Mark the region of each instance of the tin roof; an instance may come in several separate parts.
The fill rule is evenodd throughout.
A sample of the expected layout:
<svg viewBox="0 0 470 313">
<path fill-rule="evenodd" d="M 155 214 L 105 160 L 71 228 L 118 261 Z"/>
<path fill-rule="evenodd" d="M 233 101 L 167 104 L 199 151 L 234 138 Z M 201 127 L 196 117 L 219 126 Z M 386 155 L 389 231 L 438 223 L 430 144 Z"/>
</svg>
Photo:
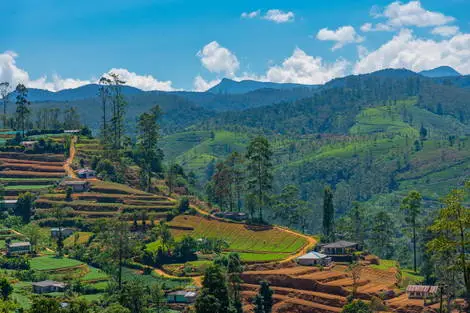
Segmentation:
<svg viewBox="0 0 470 313">
<path fill-rule="evenodd" d="M 31 245 L 30 242 L 16 242 L 8 244 L 9 247 L 18 247 L 29 246 Z"/>
<path fill-rule="evenodd" d="M 303 260 L 311 260 L 309 259 L 316 260 L 323 259 L 327 257 L 328 256 L 315 251 L 312 251 L 298 258 L 298 259 Z"/>
<path fill-rule="evenodd" d="M 341 240 L 343 241 L 338 241 L 333 243 L 327 244 L 322 247 L 326 248 L 346 248 L 353 247 L 357 245 L 357 243 L 345 241 Z"/>
<path fill-rule="evenodd" d="M 43 287 L 47 287 L 51 286 L 63 288 L 66 287 L 66 284 L 64 283 L 50 280 L 46 280 L 44 281 L 32 283 L 33 286 Z"/>
<path fill-rule="evenodd" d="M 433 294 L 438 292 L 438 288 L 437 286 L 423 285 L 408 285 L 406 292 L 419 292 L 424 293 Z"/>
</svg>

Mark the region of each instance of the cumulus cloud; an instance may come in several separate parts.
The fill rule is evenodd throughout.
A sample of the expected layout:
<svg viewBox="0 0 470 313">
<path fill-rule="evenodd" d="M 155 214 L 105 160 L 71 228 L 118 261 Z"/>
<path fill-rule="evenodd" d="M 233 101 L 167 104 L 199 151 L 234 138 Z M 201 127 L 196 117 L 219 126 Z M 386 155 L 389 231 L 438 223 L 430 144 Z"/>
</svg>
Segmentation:
<svg viewBox="0 0 470 313">
<path fill-rule="evenodd" d="M 296 48 L 291 56 L 285 59 L 281 65 L 275 65 L 268 69 L 265 79 L 272 82 L 287 83 L 314 84 L 321 84 L 337 77 L 344 76 L 349 65 L 350 64 L 346 60 L 340 59 L 331 64 L 325 63 L 321 57 L 314 57 L 309 55 L 299 48 Z"/>
<path fill-rule="evenodd" d="M 201 49 L 197 54 L 200 59 L 202 64 L 205 68 L 211 72 L 221 74 L 219 73 L 223 73 L 228 76 L 234 76 L 235 72 L 239 69 L 239 62 L 236 56 L 228 49 L 222 46 L 216 41 L 212 41 Z"/>
<path fill-rule="evenodd" d="M 12 86 L 16 86 L 19 83 L 23 83 L 28 87 L 33 88 L 44 89 L 52 91 L 75 88 L 88 84 L 97 82 L 97 79 L 84 80 L 72 78 L 63 78 L 55 73 L 50 80 L 47 76 L 43 76 L 37 79 L 31 79 L 28 72 L 18 67 L 16 63 L 17 54 L 13 52 L 6 52 L 0 55 L 0 81 L 8 81 Z M 113 72 L 120 75 L 121 79 L 126 82 L 126 85 L 132 86 L 144 90 L 156 90 L 169 91 L 174 90 L 171 81 L 160 81 L 149 75 L 144 75 L 142 76 L 121 68 L 114 68 L 107 72 Z"/>
<path fill-rule="evenodd" d="M 321 29 L 317 34 L 316 38 L 323 41 L 333 41 L 337 43 L 332 47 L 333 51 L 341 48 L 346 45 L 350 43 L 359 43 L 364 41 L 364 37 L 358 35 L 355 30 L 352 26 L 345 26 L 341 27 L 336 30 L 330 30 L 326 28 Z"/>
<path fill-rule="evenodd" d="M 426 10 L 422 6 L 420 1 L 411 1 L 407 3 L 404 3 L 397 1 L 390 4 L 383 10 L 376 6 L 372 7 L 370 14 L 375 18 L 383 18 L 387 20 L 383 23 L 379 23 L 375 25 L 371 23 L 365 23 L 361 28 L 362 32 L 379 31 L 390 31 L 406 27 L 434 27 L 446 25 L 456 20 L 453 17 L 444 15 L 443 13 Z"/>
<path fill-rule="evenodd" d="M 459 31 L 459 27 L 455 26 L 438 26 L 440 27 L 435 27 L 431 32 L 432 34 L 439 35 L 445 37 L 450 37 L 458 33 Z"/>
<path fill-rule="evenodd" d="M 261 10 L 258 10 L 250 12 L 244 12 L 241 14 L 241 18 L 244 19 L 250 19 L 259 18 L 270 21 L 280 24 L 282 23 L 293 22 L 295 18 L 295 14 L 293 12 L 289 11 L 284 11 L 277 9 L 270 9 L 263 15 L 261 14 Z"/>
<path fill-rule="evenodd" d="M 241 18 L 247 19 L 251 19 L 255 18 L 259 16 L 261 12 L 260 10 L 255 10 L 257 11 L 248 12 L 244 12 L 241 14 Z"/>
<path fill-rule="evenodd" d="M 118 75 L 122 80 L 126 82 L 126 85 L 138 88 L 145 91 L 155 90 L 166 91 L 171 91 L 176 90 L 172 86 L 172 81 L 160 81 L 156 79 L 150 75 L 138 75 L 137 73 L 128 71 L 127 69 L 119 68 L 113 68 L 107 73 L 114 73 Z"/>
<path fill-rule="evenodd" d="M 378 24 L 374 25 L 371 23 L 366 23 L 362 25 L 360 29 L 363 32 L 368 32 L 387 31 L 392 31 L 394 30 L 393 27 L 389 26 L 389 25 L 381 23 L 376 23 Z"/>
<path fill-rule="evenodd" d="M 470 34 L 458 34 L 450 38 L 439 41 L 417 38 L 410 29 L 404 29 L 389 41 L 376 50 L 362 56 L 355 65 L 353 72 L 357 74 L 362 73 L 367 73 L 386 68 L 406 68 L 415 71 L 420 71 L 434 68 L 440 66 L 450 66 L 464 74 L 470 74 Z"/>
<path fill-rule="evenodd" d="M 290 11 L 286 12 L 278 9 L 272 9 L 267 11 L 267 12 L 263 17 L 263 19 L 275 22 L 276 23 L 285 23 L 294 21 L 295 17 L 294 13 Z"/>
<path fill-rule="evenodd" d="M 199 75 L 197 76 L 196 76 L 193 83 L 194 89 L 194 91 L 201 92 L 207 91 L 209 89 L 220 83 L 221 80 L 220 79 L 210 80 L 212 81 L 207 81 L 202 77 Z"/>
<path fill-rule="evenodd" d="M 423 8 L 420 1 L 410 1 L 409 3 L 403 4 L 398 1 L 390 4 L 383 13 L 383 16 L 388 19 L 388 24 L 395 27 L 405 27 L 412 26 L 423 27 L 438 26 L 450 23 L 455 20 L 453 17 L 447 16 L 439 12 L 428 11 Z"/>
</svg>

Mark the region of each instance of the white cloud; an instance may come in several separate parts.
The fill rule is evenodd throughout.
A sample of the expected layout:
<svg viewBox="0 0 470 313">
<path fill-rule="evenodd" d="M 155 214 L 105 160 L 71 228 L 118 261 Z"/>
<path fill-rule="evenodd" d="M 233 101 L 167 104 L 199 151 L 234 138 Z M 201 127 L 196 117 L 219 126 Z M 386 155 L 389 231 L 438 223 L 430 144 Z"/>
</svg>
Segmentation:
<svg viewBox="0 0 470 313">
<path fill-rule="evenodd" d="M 160 81 L 156 79 L 150 75 L 138 75 L 137 73 L 128 71 L 127 69 L 119 68 L 113 68 L 107 73 L 114 73 L 119 75 L 120 79 L 126 82 L 126 85 L 138 88 L 145 91 L 155 90 L 166 91 L 171 91 L 176 90 L 172 86 L 172 81 Z"/>
<path fill-rule="evenodd" d="M 260 10 L 255 10 L 257 11 L 248 12 L 244 12 L 241 14 L 241 18 L 247 19 L 251 19 L 255 18 L 259 16 L 261 12 Z"/>
<path fill-rule="evenodd" d="M 286 83 L 315 84 L 321 84 L 337 77 L 344 76 L 349 65 L 350 64 L 346 60 L 340 59 L 331 64 L 325 63 L 321 57 L 314 57 L 307 54 L 299 48 L 296 48 L 291 56 L 283 61 L 282 65 L 273 66 L 269 68 L 266 74 L 265 80 L 273 82 Z"/>
<path fill-rule="evenodd" d="M 13 52 L 6 52 L 0 55 L 0 81 L 8 81 L 12 86 L 16 86 L 18 83 L 22 83 L 31 88 L 35 88 L 44 89 L 52 91 L 57 91 L 65 89 L 76 88 L 88 84 L 97 82 L 97 79 L 84 80 L 71 78 L 63 78 L 56 74 L 52 75 L 52 79 L 48 79 L 48 76 L 43 76 L 37 79 L 31 79 L 28 72 L 18 67 L 16 63 L 17 54 Z M 142 76 L 121 68 L 114 68 L 109 71 L 120 75 L 121 79 L 126 82 L 126 85 L 132 86 L 144 90 L 161 90 L 166 91 L 175 90 L 172 86 L 172 81 L 159 81 L 150 75 L 144 75 Z"/>
<path fill-rule="evenodd" d="M 459 27 L 455 26 L 437 26 L 439 27 L 435 27 L 431 32 L 432 34 L 439 35 L 445 37 L 450 37 L 457 34 L 459 31 Z"/>
<path fill-rule="evenodd" d="M 235 72 L 239 69 L 239 62 L 237 58 L 231 51 L 226 48 L 221 46 L 218 42 L 212 40 L 212 42 L 203 47 L 203 49 L 198 52 L 197 55 L 200 59 L 204 67 L 211 72 L 218 73 L 223 73 L 228 76 L 233 76 Z"/>
<path fill-rule="evenodd" d="M 263 17 L 263 19 L 275 22 L 276 23 L 285 23 L 294 21 L 295 17 L 294 13 L 290 11 L 286 12 L 278 9 L 272 9 L 267 11 L 267 12 Z"/>
<path fill-rule="evenodd" d="M 398 1 L 390 4 L 383 13 L 383 16 L 388 19 L 388 24 L 394 27 L 405 27 L 410 26 L 425 27 L 445 25 L 455 20 L 453 17 L 447 16 L 439 12 L 428 11 L 423 8 L 420 1 L 410 1 L 409 3 L 403 4 Z"/>
<path fill-rule="evenodd" d="M 374 25 L 371 23 L 365 23 L 360 28 L 362 32 L 368 32 L 387 31 L 392 31 L 393 29 L 392 27 L 386 24 L 380 23 L 376 23 L 378 24 Z"/>
<path fill-rule="evenodd" d="M 207 91 L 209 89 L 220 83 L 221 80 L 220 79 L 210 80 L 212 81 L 207 81 L 202 77 L 199 75 L 197 76 L 196 76 L 193 83 L 194 87 L 194 91 L 201 92 Z"/>
<path fill-rule="evenodd" d="M 370 13 L 373 18 L 384 18 L 386 19 L 385 23 L 379 23 L 374 26 L 372 23 L 365 23 L 361 28 L 362 32 L 381 31 L 390 31 L 406 27 L 433 27 L 446 25 L 456 20 L 453 17 L 444 15 L 443 13 L 426 10 L 422 6 L 420 1 L 411 1 L 407 3 L 404 3 L 397 1 L 390 4 L 383 10 L 376 6 L 373 6 Z"/>
<path fill-rule="evenodd" d="M 440 66 L 450 66 L 464 74 L 470 74 L 470 34 L 458 34 L 451 38 L 439 41 L 417 38 L 410 29 L 403 29 L 388 42 L 383 45 L 376 50 L 362 56 L 354 66 L 353 73 L 367 73 L 386 68 L 406 68 L 415 71 L 419 71 L 431 69 Z"/>
<path fill-rule="evenodd" d="M 350 43 L 359 43 L 364 41 L 364 37 L 358 35 L 355 30 L 352 26 L 344 26 L 337 29 L 336 31 L 325 28 L 321 29 L 317 34 L 316 38 L 323 41 L 335 41 L 336 43 L 332 48 L 333 51 L 341 48 L 346 45 Z"/>
</svg>

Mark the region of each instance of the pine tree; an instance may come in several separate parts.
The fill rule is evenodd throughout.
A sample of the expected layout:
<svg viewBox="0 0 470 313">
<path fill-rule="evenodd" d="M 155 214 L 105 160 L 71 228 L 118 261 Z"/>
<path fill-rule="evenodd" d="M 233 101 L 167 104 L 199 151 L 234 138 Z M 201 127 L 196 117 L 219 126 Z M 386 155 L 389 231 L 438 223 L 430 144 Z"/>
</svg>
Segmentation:
<svg viewBox="0 0 470 313">
<path fill-rule="evenodd" d="M 246 157 L 248 161 L 248 172 L 249 176 L 248 181 L 248 190 L 250 194 L 256 198 L 259 215 L 259 222 L 263 222 L 263 210 L 268 200 L 270 192 L 272 188 L 272 161 L 271 163 L 272 152 L 268 140 L 264 137 L 257 137 L 251 141 L 248 147 Z"/>
<path fill-rule="evenodd" d="M 26 87 L 22 84 L 18 84 L 16 88 L 16 92 L 17 96 L 16 97 L 16 113 L 18 124 L 22 131 L 22 137 L 26 136 L 25 135 L 26 121 L 30 113 L 30 108 L 29 110 L 30 103 L 27 98 L 28 91 Z"/>
<path fill-rule="evenodd" d="M 416 251 L 417 239 L 416 231 L 417 225 L 417 218 L 421 213 L 421 203 L 422 197 L 420 193 L 416 191 L 411 191 L 403 200 L 400 208 L 404 212 L 405 216 L 405 221 L 411 226 L 412 230 L 413 254 L 413 258 L 414 272 L 418 271 L 417 270 L 417 249 Z"/>
<path fill-rule="evenodd" d="M 196 313 L 225 313 L 228 311 L 230 302 L 229 299 L 229 295 L 226 280 L 221 268 L 219 265 L 212 265 L 206 269 L 202 285 L 202 290 L 196 301 Z"/>
<path fill-rule="evenodd" d="M 0 84 L 0 95 L 3 105 L 3 128 L 7 128 L 7 108 L 9 101 L 10 88 L 10 84 L 7 82 L 3 82 L 1 83 Z"/>
<path fill-rule="evenodd" d="M 150 191 L 152 179 L 152 175 L 155 163 L 160 162 L 162 157 L 162 153 L 158 146 L 158 141 L 160 137 L 159 132 L 159 126 L 157 121 L 161 115 L 161 111 L 159 106 L 156 106 L 149 111 L 151 112 L 143 113 L 139 118 L 137 127 L 139 132 L 137 146 L 139 151 L 141 172 L 141 182 L 143 183 L 143 187 L 148 191 Z"/>
<path fill-rule="evenodd" d="M 254 301 L 255 304 L 254 313 L 265 313 L 265 309 L 263 303 L 263 297 L 259 294 L 257 294 Z"/>
<path fill-rule="evenodd" d="M 333 197 L 333 193 L 330 187 L 326 187 L 324 190 L 323 214 L 323 233 L 327 239 L 331 241 L 334 240 L 334 210 Z"/>
<path fill-rule="evenodd" d="M 263 298 L 263 303 L 264 313 L 271 313 L 273 304 L 273 292 L 270 287 L 269 283 L 266 281 L 262 281 L 260 285 L 259 295 Z"/>
</svg>

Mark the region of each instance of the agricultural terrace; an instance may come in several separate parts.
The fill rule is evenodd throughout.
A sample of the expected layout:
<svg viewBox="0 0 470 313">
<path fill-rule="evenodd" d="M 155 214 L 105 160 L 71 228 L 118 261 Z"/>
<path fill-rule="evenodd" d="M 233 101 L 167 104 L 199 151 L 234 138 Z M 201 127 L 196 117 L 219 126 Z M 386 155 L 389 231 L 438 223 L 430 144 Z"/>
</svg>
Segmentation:
<svg viewBox="0 0 470 313">
<path fill-rule="evenodd" d="M 65 158 L 63 154 L 33 154 L 18 152 L 0 152 L 0 183 L 5 186 L 5 196 L 8 198 L 17 198 L 19 194 L 27 191 L 36 193 L 47 192 L 47 190 L 53 187 L 66 175 L 63 167 Z"/>
<path fill-rule="evenodd" d="M 100 181 L 98 180 L 90 180 L 91 186 L 89 192 L 76 193 L 72 194 L 72 200 L 67 202 L 65 192 L 44 194 L 35 202 L 37 219 L 47 219 L 50 214 L 50 210 L 55 206 L 62 206 L 72 208 L 66 212 L 67 218 L 72 219 L 76 217 L 93 218 L 102 218 L 113 217 L 122 214 L 129 220 L 132 220 L 134 214 L 139 213 L 146 212 L 148 216 L 152 215 L 156 219 L 164 219 L 170 211 L 174 209 L 177 204 L 175 201 L 162 196 L 150 194 L 121 184 Z"/>
<path fill-rule="evenodd" d="M 260 262 L 280 260 L 287 258 L 301 249 L 308 243 L 306 239 L 294 233 L 289 233 L 277 228 L 265 227 L 258 228 L 243 224 L 235 223 L 223 222 L 198 216 L 180 215 L 175 218 L 169 223 L 172 233 L 176 240 L 183 238 L 186 234 L 196 238 L 219 238 L 225 240 L 229 245 L 228 251 L 239 252 L 243 260 L 247 262 Z"/>
</svg>

